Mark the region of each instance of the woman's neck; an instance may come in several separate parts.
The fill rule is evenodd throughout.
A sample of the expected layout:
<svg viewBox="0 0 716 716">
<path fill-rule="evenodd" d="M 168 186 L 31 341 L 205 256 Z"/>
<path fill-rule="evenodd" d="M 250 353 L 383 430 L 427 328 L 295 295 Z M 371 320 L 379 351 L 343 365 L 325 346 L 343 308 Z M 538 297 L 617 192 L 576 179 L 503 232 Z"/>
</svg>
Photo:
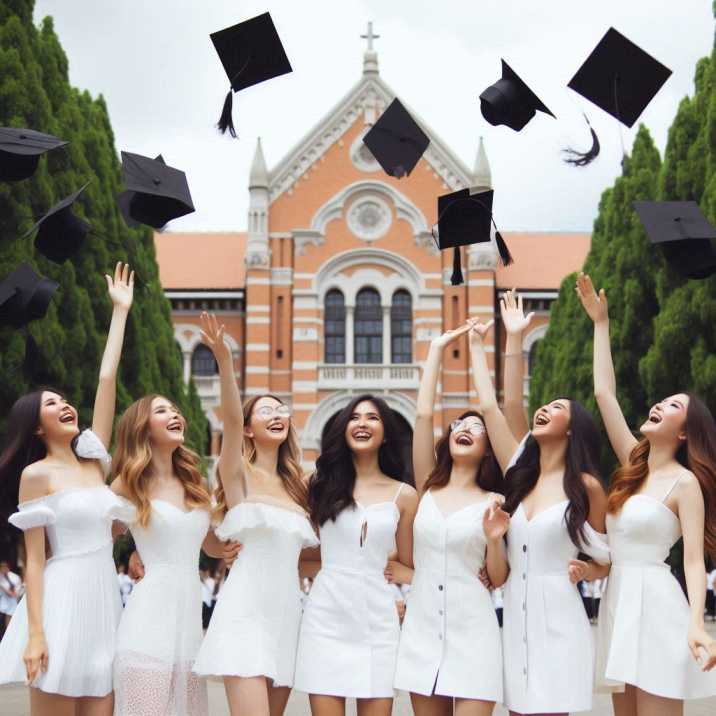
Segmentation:
<svg viewBox="0 0 716 716">
<path fill-rule="evenodd" d="M 164 448 L 160 447 L 152 446 L 152 456 L 150 464 L 151 475 L 155 478 L 170 480 L 174 477 L 174 469 L 172 457 L 175 447 L 168 447 Z"/>
<path fill-rule="evenodd" d="M 47 457 L 55 461 L 67 463 L 79 463 L 78 458 L 72 447 L 72 440 L 67 441 L 51 443 L 47 445 Z"/>
<path fill-rule="evenodd" d="M 658 444 L 650 443 L 648 461 L 648 468 L 650 473 L 656 472 L 665 468 L 671 467 L 677 462 L 675 458 L 675 450 L 673 444 Z"/>
<path fill-rule="evenodd" d="M 382 474 L 379 463 L 377 451 L 365 454 L 361 453 L 353 453 L 352 459 L 356 472 L 356 481 L 365 481 L 374 479 L 380 477 Z"/>
<path fill-rule="evenodd" d="M 273 476 L 278 477 L 278 468 L 279 446 L 272 446 L 268 447 L 255 445 L 255 458 L 252 465 L 255 469 L 269 476 Z"/>
<path fill-rule="evenodd" d="M 476 483 L 475 479 L 477 470 L 479 466 L 471 463 L 463 464 L 453 462 L 449 478 L 449 484 L 456 487 L 461 488 L 474 487 Z"/>
<path fill-rule="evenodd" d="M 567 440 L 561 440 L 559 441 L 551 441 L 539 444 L 540 450 L 540 474 L 563 473 L 566 465 Z"/>
</svg>

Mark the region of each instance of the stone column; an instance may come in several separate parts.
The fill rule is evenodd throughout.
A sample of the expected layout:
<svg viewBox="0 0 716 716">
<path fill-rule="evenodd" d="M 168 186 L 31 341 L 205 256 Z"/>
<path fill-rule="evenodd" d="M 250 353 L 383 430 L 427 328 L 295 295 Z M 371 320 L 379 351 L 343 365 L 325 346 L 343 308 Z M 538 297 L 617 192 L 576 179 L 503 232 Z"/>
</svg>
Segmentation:
<svg viewBox="0 0 716 716">
<path fill-rule="evenodd" d="M 392 359 L 391 352 L 391 306 L 382 306 L 383 314 L 383 364 L 390 364 Z"/>
<path fill-rule="evenodd" d="M 345 361 L 347 365 L 352 365 L 354 362 L 354 306 L 350 305 L 346 305 L 345 308 L 346 315 L 345 320 Z"/>
</svg>

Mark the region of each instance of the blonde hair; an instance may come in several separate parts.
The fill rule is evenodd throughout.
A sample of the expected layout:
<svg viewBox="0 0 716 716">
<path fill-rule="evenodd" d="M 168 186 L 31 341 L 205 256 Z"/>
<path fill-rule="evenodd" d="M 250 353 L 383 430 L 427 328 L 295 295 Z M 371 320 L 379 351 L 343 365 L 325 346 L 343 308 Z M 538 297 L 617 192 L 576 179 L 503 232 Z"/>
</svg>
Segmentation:
<svg viewBox="0 0 716 716">
<path fill-rule="evenodd" d="M 130 500 L 137 507 L 139 524 L 145 528 L 149 521 L 151 510 L 149 487 L 152 477 L 151 469 L 152 451 L 149 435 L 149 426 L 152 404 L 155 399 L 163 396 L 152 394 L 143 397 L 133 403 L 125 411 L 118 422 L 116 446 L 112 463 L 112 474 L 122 480 Z M 201 459 L 195 452 L 180 444 L 172 453 L 172 463 L 173 473 L 183 484 L 185 501 L 194 507 L 210 509 L 210 497 L 199 468 Z"/>
<path fill-rule="evenodd" d="M 301 454 L 297 434 L 293 423 L 289 420 L 288 436 L 279 447 L 277 471 L 287 492 L 294 502 L 304 510 L 308 511 L 307 488 L 303 478 L 303 471 L 301 467 Z M 215 503 L 214 516 L 220 519 L 227 511 L 226 499 L 219 470 L 217 466 L 216 475 L 216 486 L 214 492 Z M 257 452 L 256 445 L 253 438 L 244 434 L 243 438 L 242 451 L 245 468 L 248 473 L 252 472 Z M 243 418 L 245 427 L 249 424 L 256 403 L 263 398 L 270 398 L 285 406 L 282 400 L 272 394 L 264 394 L 250 397 L 243 405 Z"/>
</svg>

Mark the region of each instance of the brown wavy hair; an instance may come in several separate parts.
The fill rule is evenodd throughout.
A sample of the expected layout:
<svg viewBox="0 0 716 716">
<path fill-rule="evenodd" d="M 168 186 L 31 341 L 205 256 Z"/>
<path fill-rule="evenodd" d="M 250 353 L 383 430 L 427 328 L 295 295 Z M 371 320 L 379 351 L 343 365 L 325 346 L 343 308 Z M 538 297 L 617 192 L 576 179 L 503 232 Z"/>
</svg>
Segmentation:
<svg viewBox="0 0 716 716">
<path fill-rule="evenodd" d="M 449 429 L 444 433 L 435 446 L 436 460 L 436 465 L 429 475 L 424 487 L 424 492 L 433 487 L 439 488 L 445 486 L 449 483 L 453 462 L 450 452 L 450 437 L 453 431 Z M 495 457 L 488 437 L 486 450 L 475 473 L 475 482 L 482 490 L 504 494 L 504 488 L 502 474 L 498 463 Z M 484 422 L 482 417 L 477 411 L 469 410 L 459 415 L 458 420 L 462 420 L 468 417 L 477 417 Z"/>
<path fill-rule="evenodd" d="M 308 512 L 307 487 L 303 478 L 303 471 L 301 465 L 301 452 L 297 435 L 293 422 L 289 419 L 288 436 L 279 447 L 277 471 L 288 494 L 297 505 Z M 227 511 L 226 498 L 219 470 L 217 466 L 216 475 L 216 486 L 214 492 L 215 506 L 213 512 L 215 518 L 220 519 Z M 270 398 L 285 406 L 281 399 L 271 394 L 263 394 L 250 397 L 243 405 L 243 417 L 244 425 L 248 427 L 256 403 L 263 398 Z M 252 466 L 256 459 L 256 445 L 252 438 L 244 434 L 242 450 L 245 468 L 249 474 L 252 470 Z"/>
<path fill-rule="evenodd" d="M 704 539 L 705 551 L 716 560 L 716 423 L 708 407 L 698 396 L 687 392 L 689 399 L 684 430 L 686 437 L 677 450 L 675 458 L 681 465 L 692 472 L 698 480 L 703 495 L 705 510 L 705 520 Z M 642 437 L 629 455 L 628 464 L 619 468 L 613 473 L 608 493 L 607 511 L 613 514 L 619 511 L 630 497 L 639 492 L 649 474 L 648 463 L 650 445 L 647 437 Z"/>
<path fill-rule="evenodd" d="M 122 479 L 130 500 L 137 507 L 139 524 L 144 527 L 148 525 L 151 512 L 149 493 L 149 487 L 152 477 L 151 466 L 152 452 L 149 436 L 149 426 L 152 402 L 163 395 L 152 394 L 142 397 L 127 408 L 118 422 L 116 444 L 112 465 L 112 474 Z M 211 501 L 200 467 L 200 458 L 195 452 L 180 444 L 172 454 L 172 463 L 174 475 L 183 483 L 185 502 L 194 507 L 210 509 Z"/>
</svg>

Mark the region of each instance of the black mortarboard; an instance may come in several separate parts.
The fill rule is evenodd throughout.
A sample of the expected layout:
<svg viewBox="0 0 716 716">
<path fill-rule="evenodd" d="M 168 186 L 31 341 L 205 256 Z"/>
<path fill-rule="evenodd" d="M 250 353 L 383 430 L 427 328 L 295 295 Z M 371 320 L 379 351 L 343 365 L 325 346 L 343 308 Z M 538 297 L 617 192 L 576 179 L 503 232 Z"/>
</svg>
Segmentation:
<svg viewBox="0 0 716 716">
<path fill-rule="evenodd" d="M 23 263 L 0 282 L 0 324 L 20 327 L 31 321 L 44 317 L 53 294 L 59 286 L 57 282 L 41 276 L 35 272 L 29 264 Z"/>
<path fill-rule="evenodd" d="M 19 181 L 30 177 L 37 168 L 40 156 L 44 153 L 68 144 L 68 142 L 53 136 L 32 130 L 20 128 L 2 127 L 0 131 L 0 181 Z"/>
<path fill-rule="evenodd" d="M 650 240 L 660 246 L 668 263 L 678 272 L 688 278 L 698 279 L 707 277 L 716 272 L 716 253 L 711 242 L 716 236 L 716 231 L 703 215 L 695 201 L 669 201 L 665 202 L 635 201 L 632 204 L 638 215 Z"/>
<path fill-rule="evenodd" d="M 136 225 L 130 222 L 143 223 L 158 230 L 171 220 L 195 212 L 185 172 L 166 165 L 161 155 L 154 159 L 123 151 L 121 152 L 123 176 L 126 189 L 118 198 L 118 206 L 129 226 Z"/>
<path fill-rule="evenodd" d="M 36 249 L 50 260 L 61 263 L 78 251 L 86 236 L 92 228 L 90 224 L 75 215 L 72 211 L 73 204 L 88 185 L 89 181 L 78 190 L 56 204 L 43 216 L 24 234 L 23 238 L 37 231 L 35 242 Z"/>
<path fill-rule="evenodd" d="M 628 127 L 632 127 L 643 111 L 673 72 L 614 29 L 610 28 L 568 84 L 569 87 L 617 119 Z"/>
<path fill-rule="evenodd" d="M 452 285 L 459 285 L 463 282 L 459 247 L 462 246 L 491 241 L 491 226 L 495 224 L 492 212 L 493 190 L 472 194 L 468 188 L 438 197 L 438 228 L 437 237 L 440 250 L 454 247 Z M 513 261 L 501 234 L 496 230 L 495 237 L 498 250 L 503 264 L 508 265 Z"/>
<path fill-rule="evenodd" d="M 554 117 L 553 113 L 548 109 L 536 95 L 503 59 L 502 64 L 502 78 L 483 91 L 480 96 L 482 114 L 486 121 L 492 125 L 505 125 L 516 131 L 520 131 L 530 120 L 538 110 L 548 114 Z"/>
<path fill-rule="evenodd" d="M 228 92 L 218 126 L 222 134 L 228 129 L 232 137 L 236 136 L 231 115 L 232 111 L 232 93 L 293 71 L 269 12 L 266 12 L 253 18 L 216 32 L 210 35 L 212 41 L 229 79 L 231 88 Z"/>
<path fill-rule="evenodd" d="M 410 174 L 429 145 L 430 140 L 399 100 L 395 98 L 370 130 L 364 137 L 363 141 L 388 175 L 400 178 Z"/>
</svg>

